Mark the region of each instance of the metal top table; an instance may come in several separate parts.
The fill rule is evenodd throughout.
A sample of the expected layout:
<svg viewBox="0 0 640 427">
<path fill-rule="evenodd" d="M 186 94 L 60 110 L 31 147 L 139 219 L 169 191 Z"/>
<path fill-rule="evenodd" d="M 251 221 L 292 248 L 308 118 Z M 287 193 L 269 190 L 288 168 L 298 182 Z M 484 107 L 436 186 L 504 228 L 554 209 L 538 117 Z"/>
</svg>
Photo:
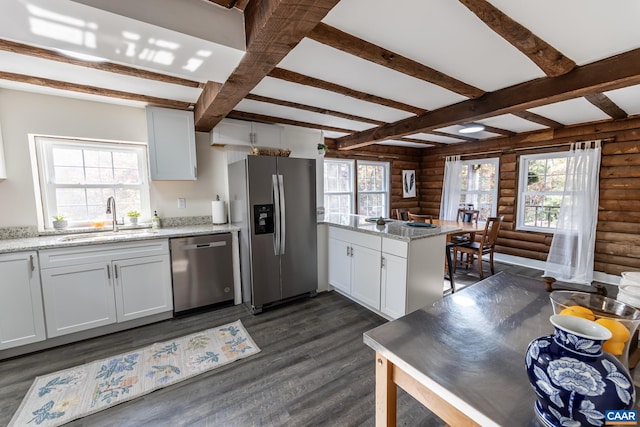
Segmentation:
<svg viewBox="0 0 640 427">
<path fill-rule="evenodd" d="M 535 395 L 529 384 L 524 365 L 524 357 L 528 343 L 533 339 L 554 332 L 549 320 L 553 310 L 543 281 L 501 272 L 456 293 L 445 297 L 432 306 L 421 309 L 365 333 L 363 342 L 376 351 L 376 425 L 395 425 L 396 384 L 404 389 L 450 425 L 513 426 L 540 426 L 533 409 Z"/>
</svg>

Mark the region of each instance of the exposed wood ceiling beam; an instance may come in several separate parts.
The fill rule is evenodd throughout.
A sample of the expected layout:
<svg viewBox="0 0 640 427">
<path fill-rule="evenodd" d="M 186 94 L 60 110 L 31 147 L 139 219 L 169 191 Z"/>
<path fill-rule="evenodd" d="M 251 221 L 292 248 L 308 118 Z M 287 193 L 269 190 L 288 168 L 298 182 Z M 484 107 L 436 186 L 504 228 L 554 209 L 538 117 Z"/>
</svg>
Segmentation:
<svg viewBox="0 0 640 427">
<path fill-rule="evenodd" d="M 579 67 L 562 76 L 537 79 L 488 93 L 479 98 L 465 101 L 372 129 L 359 132 L 337 139 L 340 150 L 372 144 L 378 141 L 431 130 L 456 124 L 524 110 L 530 108 L 633 85 L 640 84 L 640 48 L 619 55 Z"/>
<path fill-rule="evenodd" d="M 479 141 L 479 139 L 467 135 L 455 134 L 439 131 L 432 130 L 427 133 L 435 135 L 449 138 L 453 138 L 470 142 L 475 142 Z"/>
<path fill-rule="evenodd" d="M 199 97 L 194 112 L 195 126 L 198 131 L 209 131 L 226 116 L 323 18 L 340 0 L 263 0 L 249 2 L 244 12 L 247 43 L 247 50 L 241 61 L 223 85 L 218 88 L 211 88 L 209 97 Z"/>
<path fill-rule="evenodd" d="M 283 100 L 257 95 L 249 93 L 245 98 L 245 99 L 268 103 L 318 113 L 326 115 L 330 115 L 335 117 L 378 125 L 382 125 L 386 122 L 340 112 L 323 108 L 311 106 L 294 102 Z"/>
<path fill-rule="evenodd" d="M 139 94 L 101 88 L 92 86 L 75 84 L 56 80 L 0 71 L 0 80 L 9 80 L 14 81 L 57 89 L 77 92 L 107 97 L 137 101 L 147 103 L 151 105 L 177 109 L 187 110 L 194 105 L 192 103 L 155 97 Z"/>
<path fill-rule="evenodd" d="M 433 141 L 415 138 L 403 137 L 404 138 L 399 138 L 398 140 L 407 142 L 411 142 L 415 143 L 424 144 L 432 146 L 438 146 L 436 147 L 445 146 L 449 144 Z"/>
<path fill-rule="evenodd" d="M 625 120 L 616 121 L 612 120 L 566 126 L 561 129 L 548 129 L 518 134 L 514 136 L 481 141 L 474 148 L 478 151 L 494 152 L 527 149 L 563 144 L 582 140 L 605 139 L 623 137 L 631 139 L 640 125 L 640 117 L 632 117 Z M 452 155 L 468 153 L 468 148 L 463 144 L 450 144 L 449 146 L 430 149 L 427 155 Z M 630 134 L 625 137 L 624 133 Z M 638 151 L 634 147 L 634 152 Z"/>
<path fill-rule="evenodd" d="M 603 93 L 598 93 L 585 96 L 585 97 L 589 102 L 614 119 L 622 119 L 628 117 L 628 114 Z"/>
<path fill-rule="evenodd" d="M 361 100 L 382 105 L 404 111 L 410 112 L 414 114 L 422 114 L 427 110 L 420 108 L 355 90 L 329 82 L 292 71 L 280 68 L 275 68 L 267 75 L 270 77 L 317 88 L 352 97 Z"/>
<path fill-rule="evenodd" d="M 481 124 L 485 127 L 485 131 L 505 136 L 511 136 L 516 135 L 516 132 L 515 132 L 508 130 L 487 125 L 485 124 Z"/>
<path fill-rule="evenodd" d="M 388 68 L 437 85 L 456 93 L 472 98 L 480 97 L 485 91 L 463 82 L 427 66 L 359 38 L 323 23 L 319 23 L 308 36 L 308 37 L 318 42 Z"/>
<path fill-rule="evenodd" d="M 186 79 L 140 69 L 110 62 L 99 62 L 85 61 L 69 57 L 58 52 L 7 40 L 0 39 L 0 50 L 46 59 L 99 70 L 109 72 L 168 83 L 190 87 L 199 88 L 203 87 L 202 83 Z"/>
<path fill-rule="evenodd" d="M 529 111 L 523 110 L 525 111 L 515 111 L 510 114 L 512 114 L 523 119 L 554 129 L 559 129 L 565 126 L 561 123 L 548 118 Z"/>
<path fill-rule="evenodd" d="M 208 0 L 211 2 L 219 5 L 229 9 L 233 8 L 236 5 L 237 1 L 238 0 Z"/>
<path fill-rule="evenodd" d="M 552 77 L 562 75 L 567 73 L 576 67 L 576 64 L 546 42 L 538 37 L 529 30 L 502 12 L 486 0 L 458 0 L 465 6 L 476 15 L 488 26 L 495 32 L 523 53 L 531 60 L 548 76 Z"/>
<path fill-rule="evenodd" d="M 354 130 L 317 124 L 278 117 L 253 113 L 245 112 L 236 110 L 232 110 L 227 117 L 233 119 L 253 121 L 267 123 L 275 123 L 301 127 L 305 128 L 309 128 L 349 134 L 354 132 Z"/>
</svg>

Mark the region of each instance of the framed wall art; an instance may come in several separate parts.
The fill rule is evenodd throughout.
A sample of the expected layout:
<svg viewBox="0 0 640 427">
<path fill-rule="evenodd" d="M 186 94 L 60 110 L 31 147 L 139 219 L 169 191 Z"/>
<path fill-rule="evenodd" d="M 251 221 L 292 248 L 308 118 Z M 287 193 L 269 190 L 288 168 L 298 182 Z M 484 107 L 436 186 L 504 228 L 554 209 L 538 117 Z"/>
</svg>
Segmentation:
<svg viewBox="0 0 640 427">
<path fill-rule="evenodd" d="M 415 170 L 403 170 L 402 173 L 403 195 L 403 198 L 409 198 L 416 197 L 416 189 Z"/>
</svg>

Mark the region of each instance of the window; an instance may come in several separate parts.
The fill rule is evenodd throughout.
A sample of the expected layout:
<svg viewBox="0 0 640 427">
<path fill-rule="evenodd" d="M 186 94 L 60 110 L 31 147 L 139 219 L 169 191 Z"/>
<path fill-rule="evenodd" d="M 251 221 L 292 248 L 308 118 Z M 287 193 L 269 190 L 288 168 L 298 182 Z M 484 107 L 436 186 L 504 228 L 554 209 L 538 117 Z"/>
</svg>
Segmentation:
<svg viewBox="0 0 640 427">
<path fill-rule="evenodd" d="M 347 160 L 333 161 L 335 160 L 324 160 L 324 197 L 325 213 L 329 214 L 354 213 L 353 180 L 353 170 L 354 162 Z"/>
<path fill-rule="evenodd" d="M 565 184 L 568 153 L 547 153 L 535 155 L 524 155 L 520 156 L 519 187 L 517 225 L 519 229 L 546 232 L 553 231 L 557 226 L 558 216 Z"/>
<path fill-rule="evenodd" d="M 461 185 L 460 200 L 460 205 L 473 205 L 473 208 L 480 211 L 479 216 L 479 221 L 486 221 L 487 217 L 495 216 L 497 211 L 497 183 L 499 164 L 499 158 L 489 158 L 485 159 L 467 160 L 462 161 L 462 166 L 460 178 Z"/>
<path fill-rule="evenodd" d="M 40 196 L 43 217 L 39 220 L 43 228 L 51 228 L 53 216 L 64 215 L 72 227 L 89 226 L 93 220 L 110 220 L 112 216 L 106 214 L 106 202 L 109 196 L 114 196 L 117 203 L 117 214 L 120 219 L 128 210 L 137 210 L 145 217 L 150 217 L 149 189 L 147 179 L 146 146 L 140 144 L 104 142 L 35 136 L 34 140 L 39 188 L 35 193 Z"/>
<path fill-rule="evenodd" d="M 342 160 L 336 160 L 324 159 L 324 194 L 325 212 L 329 214 L 341 214 L 356 213 L 368 216 L 388 216 L 389 208 L 389 163 L 385 162 Z"/>
</svg>

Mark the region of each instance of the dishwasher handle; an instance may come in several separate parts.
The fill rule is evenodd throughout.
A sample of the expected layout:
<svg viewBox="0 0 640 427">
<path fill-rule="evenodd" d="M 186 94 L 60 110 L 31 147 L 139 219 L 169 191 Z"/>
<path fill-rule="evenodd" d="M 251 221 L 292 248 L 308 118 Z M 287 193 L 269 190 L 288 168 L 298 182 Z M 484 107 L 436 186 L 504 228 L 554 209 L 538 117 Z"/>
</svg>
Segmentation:
<svg viewBox="0 0 640 427">
<path fill-rule="evenodd" d="M 222 247 L 227 245 L 227 241 L 214 241 L 216 242 L 211 242 L 194 244 L 186 245 L 182 246 L 181 250 L 190 250 L 203 249 L 217 247 Z"/>
</svg>

